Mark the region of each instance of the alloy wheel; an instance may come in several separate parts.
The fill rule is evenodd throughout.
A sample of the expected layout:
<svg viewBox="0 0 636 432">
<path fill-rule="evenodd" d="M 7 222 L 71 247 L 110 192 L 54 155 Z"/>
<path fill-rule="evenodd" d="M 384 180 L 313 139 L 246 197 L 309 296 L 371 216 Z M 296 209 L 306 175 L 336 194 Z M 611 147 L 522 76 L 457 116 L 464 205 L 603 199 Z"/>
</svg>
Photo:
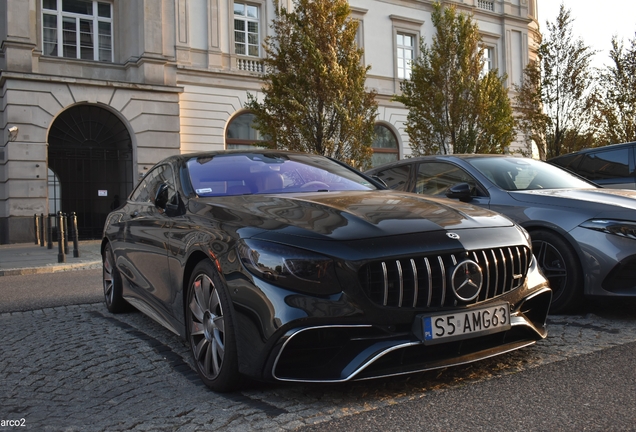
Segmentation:
<svg viewBox="0 0 636 432">
<path fill-rule="evenodd" d="M 104 253 L 103 268 L 103 284 L 105 300 L 108 305 L 112 305 L 114 296 L 114 292 L 113 269 L 114 267 L 112 259 L 112 254 L 109 248 L 107 248 Z"/>
<path fill-rule="evenodd" d="M 544 241 L 532 241 L 533 249 L 537 262 L 543 273 L 548 280 L 556 298 L 563 291 L 568 281 L 567 266 L 564 258 L 560 252 L 551 243 Z"/>
<path fill-rule="evenodd" d="M 225 350 L 225 319 L 218 292 L 212 280 L 205 274 L 201 274 L 196 277 L 191 287 L 192 293 L 189 305 L 190 311 L 190 342 L 195 361 L 198 363 L 199 370 L 204 374 L 206 378 L 212 380 L 218 376 L 223 365 Z"/>
</svg>

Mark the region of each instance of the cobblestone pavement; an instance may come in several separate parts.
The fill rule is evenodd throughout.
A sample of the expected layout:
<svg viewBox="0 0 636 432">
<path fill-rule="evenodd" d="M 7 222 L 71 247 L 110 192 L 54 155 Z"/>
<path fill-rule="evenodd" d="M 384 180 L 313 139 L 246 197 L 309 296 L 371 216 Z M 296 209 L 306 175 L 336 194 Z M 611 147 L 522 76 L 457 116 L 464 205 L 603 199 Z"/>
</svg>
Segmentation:
<svg viewBox="0 0 636 432">
<path fill-rule="evenodd" d="M 330 385 L 291 385 L 254 384 L 239 393 L 217 395 L 201 384 L 191 365 L 188 347 L 179 338 L 140 313 L 110 315 L 101 303 L 0 314 L 0 420 L 5 425 L 1 430 L 76 431 L 181 431 L 210 430 L 236 431 L 255 430 L 288 430 L 423 397 L 429 392 L 512 373 L 636 340 L 636 313 L 569 316 L 550 317 L 549 338 L 532 347 L 470 365 L 396 378 Z M 11 420 L 11 425 L 24 423 L 24 428 L 9 426 Z"/>
</svg>

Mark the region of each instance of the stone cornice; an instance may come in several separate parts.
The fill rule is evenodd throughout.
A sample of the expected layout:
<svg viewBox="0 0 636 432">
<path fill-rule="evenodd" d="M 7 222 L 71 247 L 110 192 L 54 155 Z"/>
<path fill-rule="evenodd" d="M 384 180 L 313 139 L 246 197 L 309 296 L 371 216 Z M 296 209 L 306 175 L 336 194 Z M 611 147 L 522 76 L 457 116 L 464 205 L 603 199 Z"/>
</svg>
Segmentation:
<svg viewBox="0 0 636 432">
<path fill-rule="evenodd" d="M 171 86 L 153 85 L 127 82 L 104 80 L 97 80 L 89 79 L 47 75 L 31 73 L 25 73 L 0 71 L 0 86 L 3 86 L 6 81 L 12 79 L 19 80 L 69 84 L 116 88 L 159 92 L 178 93 L 183 92 L 183 87 Z"/>
</svg>

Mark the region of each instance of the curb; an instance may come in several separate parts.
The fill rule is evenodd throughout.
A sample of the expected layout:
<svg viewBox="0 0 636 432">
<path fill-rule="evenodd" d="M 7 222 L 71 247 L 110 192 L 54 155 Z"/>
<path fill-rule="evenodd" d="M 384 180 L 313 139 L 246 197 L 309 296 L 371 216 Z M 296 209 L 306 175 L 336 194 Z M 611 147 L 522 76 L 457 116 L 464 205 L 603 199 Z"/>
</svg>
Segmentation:
<svg viewBox="0 0 636 432">
<path fill-rule="evenodd" d="M 67 271 L 78 270 L 96 269 L 102 267 L 102 263 L 100 259 L 99 261 L 86 262 L 82 263 L 59 265 L 44 267 L 23 268 L 15 269 L 0 270 L 0 276 L 26 275 L 35 274 L 50 273 Z"/>
</svg>

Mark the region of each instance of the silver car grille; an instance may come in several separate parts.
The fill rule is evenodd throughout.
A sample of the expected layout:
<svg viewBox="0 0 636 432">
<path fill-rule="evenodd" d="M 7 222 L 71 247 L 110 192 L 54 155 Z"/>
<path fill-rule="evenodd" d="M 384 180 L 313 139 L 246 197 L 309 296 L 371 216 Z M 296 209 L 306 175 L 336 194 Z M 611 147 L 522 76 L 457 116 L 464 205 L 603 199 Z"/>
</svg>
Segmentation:
<svg viewBox="0 0 636 432">
<path fill-rule="evenodd" d="M 364 291 L 371 301 L 380 306 L 410 308 L 422 308 L 465 305 L 491 299 L 522 286 L 525 280 L 532 257 L 530 249 L 524 246 L 501 248 L 462 252 L 450 254 L 402 258 L 394 260 L 377 261 L 364 265 L 359 272 L 359 279 Z M 467 260 L 473 261 L 480 266 L 482 277 L 482 287 L 477 298 L 468 302 L 459 300 L 453 291 L 451 277 L 456 266 Z"/>
</svg>

